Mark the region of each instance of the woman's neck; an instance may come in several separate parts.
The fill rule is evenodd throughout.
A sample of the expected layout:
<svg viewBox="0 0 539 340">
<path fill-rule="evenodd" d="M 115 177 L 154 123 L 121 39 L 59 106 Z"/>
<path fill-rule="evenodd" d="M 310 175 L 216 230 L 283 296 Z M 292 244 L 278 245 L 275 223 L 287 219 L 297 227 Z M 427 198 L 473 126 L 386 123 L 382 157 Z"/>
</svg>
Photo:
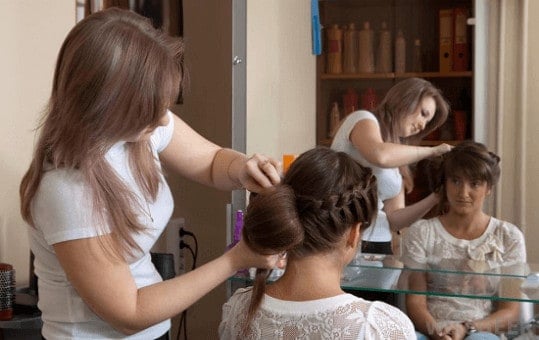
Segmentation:
<svg viewBox="0 0 539 340">
<path fill-rule="evenodd" d="M 284 274 L 279 280 L 267 287 L 266 292 L 269 296 L 280 299 L 290 301 L 305 301 L 326 298 L 342 294 L 343 292 L 340 286 L 341 276 L 344 264 L 340 263 L 336 256 L 325 254 L 309 256 L 301 259 L 290 259 Z"/>
<path fill-rule="evenodd" d="M 482 235 L 488 226 L 491 217 L 482 211 L 472 214 L 459 214 L 449 211 L 447 214 L 440 216 L 440 220 L 445 229 L 451 234 L 457 238 L 471 240 L 477 238 Z"/>
</svg>

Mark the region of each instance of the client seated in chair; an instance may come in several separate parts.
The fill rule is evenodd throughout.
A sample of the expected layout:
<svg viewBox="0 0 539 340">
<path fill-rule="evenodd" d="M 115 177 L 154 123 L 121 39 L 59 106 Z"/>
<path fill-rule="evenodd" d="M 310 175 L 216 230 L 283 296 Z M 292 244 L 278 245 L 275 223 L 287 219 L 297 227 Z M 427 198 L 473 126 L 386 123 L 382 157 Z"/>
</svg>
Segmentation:
<svg viewBox="0 0 539 340">
<path fill-rule="evenodd" d="M 281 183 L 274 188 L 253 198 L 247 208 L 242 237 L 246 244 L 254 250 L 261 253 L 287 252 L 286 270 L 281 278 L 266 287 L 267 271 L 258 269 L 253 287 L 239 289 L 223 307 L 223 315 L 219 330 L 220 339 L 392 339 L 396 340 L 415 339 L 414 326 L 403 312 L 392 306 L 379 301 L 371 302 L 344 292 L 339 285 L 343 270 L 356 254 L 361 232 L 374 218 L 377 208 L 376 179 L 370 169 L 362 167 L 346 154 L 321 147 L 303 153 L 292 164 Z"/>
<path fill-rule="evenodd" d="M 439 189 L 441 212 L 439 216 L 426 220 L 421 220 L 412 225 L 403 237 L 404 263 L 410 267 L 418 263 L 429 265 L 438 265 L 442 269 L 453 269 L 470 271 L 481 264 L 491 267 L 526 262 L 525 244 L 523 234 L 515 225 L 488 215 L 483 210 L 483 203 L 498 180 L 500 174 L 499 157 L 490 151 L 483 144 L 467 141 L 456 146 L 448 153 L 431 163 L 431 172 L 437 174 L 433 182 Z M 488 299 L 458 298 L 446 296 L 406 295 L 406 309 L 418 332 L 418 339 L 467 339 L 499 339 L 498 334 L 506 331 L 518 321 L 520 309 L 519 302 L 499 301 L 495 303 Z M 454 282 L 447 282 L 447 274 L 443 281 L 440 274 L 415 271 L 409 278 L 409 287 L 418 291 L 427 291 L 434 285 L 438 285 L 437 289 L 444 289 L 449 293 L 468 289 L 472 290 L 496 293 L 496 283 L 486 276 L 474 274 L 466 275 L 454 275 Z M 444 268 L 448 265 L 454 266 L 450 268 Z"/>
</svg>

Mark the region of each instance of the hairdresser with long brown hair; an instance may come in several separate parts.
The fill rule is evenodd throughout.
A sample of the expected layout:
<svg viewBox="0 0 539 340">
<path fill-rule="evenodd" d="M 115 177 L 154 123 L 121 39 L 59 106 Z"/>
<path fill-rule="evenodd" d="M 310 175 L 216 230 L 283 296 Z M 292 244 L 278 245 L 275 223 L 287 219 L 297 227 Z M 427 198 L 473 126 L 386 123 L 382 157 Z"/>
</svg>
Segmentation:
<svg viewBox="0 0 539 340">
<path fill-rule="evenodd" d="M 113 8 L 90 15 L 75 26 L 64 41 L 58 57 L 49 104 L 42 122 L 40 134 L 31 164 L 20 185 L 22 216 L 30 224 L 29 236 L 39 288 L 39 304 L 43 321 L 42 336 L 47 339 L 149 339 L 164 338 L 170 327 L 170 318 L 180 313 L 239 269 L 250 267 L 272 268 L 278 259 L 277 255 L 260 255 L 253 252 L 242 242 L 218 258 L 186 274 L 163 282 L 151 261 L 149 251 L 163 230 L 173 211 L 172 195 L 161 169 L 161 162 L 177 175 L 222 190 L 230 190 L 242 187 L 255 192 L 280 182 L 279 163 L 262 155 L 247 158 L 244 154 L 220 147 L 202 137 L 168 109 L 176 100 L 182 79 L 183 42 L 153 28 L 148 19 L 129 11 Z"/>
<path fill-rule="evenodd" d="M 444 143 L 434 147 L 420 146 L 419 143 L 422 138 L 442 125 L 447 118 L 449 107 L 441 92 L 432 83 L 420 78 L 410 78 L 399 82 L 390 89 L 373 113 L 365 110 L 355 111 L 348 115 L 340 126 L 332 142 L 331 149 L 345 152 L 361 164 L 372 169 L 378 180 L 378 189 L 379 203 L 377 221 L 362 234 L 362 252 L 373 253 L 392 254 L 392 231 L 397 232 L 411 224 L 424 215 L 438 203 L 438 197 L 433 193 L 415 204 L 405 207 L 405 193 L 413 189 L 413 179 L 407 166 L 425 158 L 440 155 L 450 150 L 451 146 Z"/>
<path fill-rule="evenodd" d="M 257 276 L 253 287 L 239 289 L 223 307 L 223 317 L 219 329 L 221 340 L 244 339 L 287 339 L 291 338 L 312 339 L 383 339 L 404 340 L 415 339 L 413 325 L 406 315 L 396 308 L 380 301 L 368 301 L 344 292 L 340 286 L 343 269 L 355 256 L 362 232 L 374 218 L 377 208 L 376 180 L 370 169 L 362 167 L 346 154 L 322 147 L 306 151 L 294 161 L 284 177 L 283 182 L 252 199 L 247 209 L 242 237 L 250 247 L 266 253 L 287 252 L 286 269 L 281 278 L 266 287 L 267 270 L 257 270 Z"/>
</svg>

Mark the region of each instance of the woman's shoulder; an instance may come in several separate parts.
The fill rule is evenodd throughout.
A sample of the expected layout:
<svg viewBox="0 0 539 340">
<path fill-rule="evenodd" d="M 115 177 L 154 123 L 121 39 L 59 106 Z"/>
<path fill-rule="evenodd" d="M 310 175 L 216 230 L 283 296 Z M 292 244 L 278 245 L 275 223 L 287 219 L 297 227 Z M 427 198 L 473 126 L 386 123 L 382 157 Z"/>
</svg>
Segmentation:
<svg viewBox="0 0 539 340">
<path fill-rule="evenodd" d="M 167 126 L 160 126 L 155 129 L 151 136 L 151 142 L 152 148 L 158 152 L 158 153 L 165 149 L 170 142 L 171 141 L 174 129 L 174 114 L 169 110 L 167 110 L 167 115 L 169 119 Z"/>
<path fill-rule="evenodd" d="M 434 218 L 424 219 L 420 219 L 415 222 L 411 224 L 406 233 L 418 233 L 420 234 L 424 232 L 424 230 L 432 228 L 440 224 L 440 221 L 438 217 L 432 217 Z"/>
<path fill-rule="evenodd" d="M 509 235 L 517 237 L 522 237 L 523 239 L 523 234 L 520 228 L 510 222 L 495 218 L 496 217 L 491 217 L 491 223 L 492 227 L 496 230 L 497 233 L 502 232 Z"/>
<path fill-rule="evenodd" d="M 80 196 L 86 190 L 87 186 L 83 178 L 81 171 L 75 169 L 63 168 L 58 168 L 45 171 L 39 185 L 38 194 L 43 195 L 48 199 L 56 197 L 64 199 L 73 199 Z"/>
<path fill-rule="evenodd" d="M 372 120 L 378 123 L 378 119 L 376 117 L 372 112 L 365 110 L 359 110 L 351 113 L 346 117 L 346 120 L 351 120 L 349 121 L 357 122 L 365 119 Z"/>
<path fill-rule="evenodd" d="M 367 321 L 369 325 L 373 325 L 376 330 L 382 338 L 414 339 L 415 339 L 415 329 L 409 317 L 402 311 L 396 307 L 380 301 L 373 301 L 367 315 Z M 379 321 L 384 319 L 384 327 L 379 327 Z"/>
<path fill-rule="evenodd" d="M 230 308 L 235 305 L 247 305 L 250 300 L 252 292 L 252 287 L 248 287 L 244 288 L 238 288 L 228 300 L 225 304 L 224 306 L 226 306 Z"/>
<path fill-rule="evenodd" d="M 350 140 L 350 136 L 352 132 L 360 121 L 373 121 L 378 127 L 378 121 L 374 115 L 370 111 L 360 110 L 359 111 L 355 111 L 347 115 L 342 122 L 339 127 L 336 134 L 333 139 L 331 147 L 332 149 L 345 152 L 350 151 L 347 149 L 355 149 L 355 147 L 351 144 Z"/>
</svg>

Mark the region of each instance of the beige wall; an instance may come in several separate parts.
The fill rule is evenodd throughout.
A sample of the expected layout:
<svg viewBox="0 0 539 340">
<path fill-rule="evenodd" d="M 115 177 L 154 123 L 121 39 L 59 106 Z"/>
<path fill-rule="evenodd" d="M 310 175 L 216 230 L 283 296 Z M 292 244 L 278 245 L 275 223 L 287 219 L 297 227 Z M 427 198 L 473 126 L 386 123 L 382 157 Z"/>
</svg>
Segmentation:
<svg viewBox="0 0 539 340">
<path fill-rule="evenodd" d="M 536 178 L 539 171 L 539 153 L 537 152 L 539 124 L 539 63 L 537 57 L 539 50 L 539 24 L 535 18 L 539 13 L 539 1 L 532 0 L 500 1 L 500 24 L 499 31 L 502 37 L 498 50 L 500 61 L 497 78 L 500 84 L 500 91 L 495 98 L 498 107 L 497 150 L 502 160 L 502 171 L 501 182 L 498 186 L 499 196 L 496 212 L 497 216 L 518 225 L 523 231 L 526 239 L 528 262 L 539 263 L 539 248 L 534 245 L 539 238 L 539 229 L 536 225 L 539 221 L 539 211 L 536 206 L 539 201 L 539 183 Z"/>
<path fill-rule="evenodd" d="M 18 185 L 29 164 L 34 140 L 34 133 L 32 129 L 36 127 L 39 115 L 49 97 L 55 60 L 61 44 L 68 31 L 75 24 L 75 0 L 40 1 L 30 0 L 0 0 L 0 101 L 1 105 L 0 146 L 0 261 L 13 264 L 17 272 L 17 283 L 22 284 L 28 283 L 29 251 L 25 224 L 22 220 L 19 213 Z"/>
<path fill-rule="evenodd" d="M 525 126 L 526 156 L 524 185 L 527 189 L 524 199 L 525 205 L 526 236 L 528 247 L 528 260 L 539 264 L 539 249 L 536 245 L 539 238 L 539 140 L 539 41 L 539 21 L 536 19 L 539 14 L 539 1 L 533 0 L 528 0 L 528 17 L 527 26 L 528 30 L 526 39 L 527 43 L 527 52 L 525 58 L 527 66 L 525 93 L 525 105 L 524 109 L 527 119 L 523 126 Z"/>
<path fill-rule="evenodd" d="M 315 146 L 316 100 L 315 56 L 311 52 L 310 0 L 279 1 L 269 0 L 248 0 L 247 6 L 247 153 L 262 152 L 278 159 L 285 153 L 297 154 Z"/>
</svg>

